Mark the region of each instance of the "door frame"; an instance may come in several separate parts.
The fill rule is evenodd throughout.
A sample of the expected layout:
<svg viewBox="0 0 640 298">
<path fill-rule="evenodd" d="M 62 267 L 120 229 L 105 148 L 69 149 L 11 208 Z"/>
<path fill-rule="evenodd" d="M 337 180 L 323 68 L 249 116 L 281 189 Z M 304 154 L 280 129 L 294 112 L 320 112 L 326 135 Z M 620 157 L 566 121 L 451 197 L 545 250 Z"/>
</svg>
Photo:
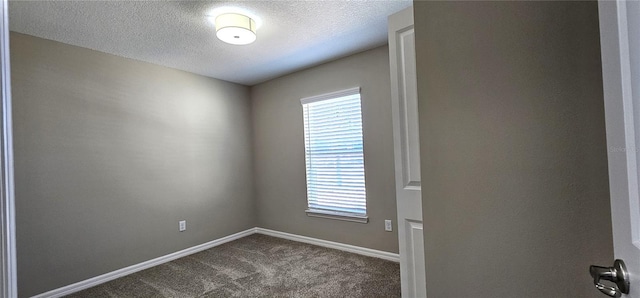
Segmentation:
<svg viewBox="0 0 640 298">
<path fill-rule="evenodd" d="M 0 235 L 0 297 L 17 297 L 17 283 L 15 221 L 15 197 L 14 190 L 13 157 L 12 117 L 11 100 L 11 80 L 9 44 L 10 40 L 8 14 L 8 0 L 0 0 L 0 49 L 0 80 L 1 94 L 0 111 L 1 115 L 0 124 Z"/>
</svg>

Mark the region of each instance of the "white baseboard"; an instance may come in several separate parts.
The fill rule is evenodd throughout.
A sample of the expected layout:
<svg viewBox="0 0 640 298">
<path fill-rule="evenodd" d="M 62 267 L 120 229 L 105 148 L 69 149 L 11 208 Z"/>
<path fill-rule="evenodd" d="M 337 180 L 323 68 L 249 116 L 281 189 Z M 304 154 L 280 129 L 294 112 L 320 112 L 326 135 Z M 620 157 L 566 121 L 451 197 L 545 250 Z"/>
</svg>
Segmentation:
<svg viewBox="0 0 640 298">
<path fill-rule="evenodd" d="M 257 228 L 252 228 L 231 235 L 198 245 L 176 252 L 147 261 L 143 262 L 127 267 L 101 275 L 63 287 L 46 292 L 32 297 L 33 298 L 56 298 L 71 294 L 127 275 L 146 269 L 183 257 L 226 243 L 255 233 Z"/>
<path fill-rule="evenodd" d="M 399 254 L 392 253 L 361 247 L 330 241 L 324 240 L 293 234 L 256 227 L 205 243 L 147 261 L 143 262 L 82 281 L 37 295 L 31 298 L 56 298 L 68 295 L 130 274 L 162 264 L 183 257 L 256 233 L 325 247 L 349 252 L 367 256 L 379 258 L 395 262 L 399 262 Z"/>
<path fill-rule="evenodd" d="M 395 262 L 399 262 L 399 254 L 382 251 L 346 244 L 309 237 L 272 230 L 261 228 L 255 228 L 257 233 L 280 238 L 311 244 L 344 251 L 367 256 L 379 258 Z"/>
</svg>

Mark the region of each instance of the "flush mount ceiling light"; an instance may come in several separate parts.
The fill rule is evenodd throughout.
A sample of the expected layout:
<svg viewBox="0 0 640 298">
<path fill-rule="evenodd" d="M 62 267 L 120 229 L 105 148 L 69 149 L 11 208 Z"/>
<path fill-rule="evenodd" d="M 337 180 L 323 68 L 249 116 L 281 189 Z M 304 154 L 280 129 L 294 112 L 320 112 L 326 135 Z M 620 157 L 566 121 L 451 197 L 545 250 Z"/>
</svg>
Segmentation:
<svg viewBox="0 0 640 298">
<path fill-rule="evenodd" d="M 216 36 L 224 42 L 236 45 L 244 45 L 252 43 L 256 40 L 256 24 L 254 20 L 247 16 L 235 13 L 227 13 L 218 15 L 215 19 Z"/>
</svg>

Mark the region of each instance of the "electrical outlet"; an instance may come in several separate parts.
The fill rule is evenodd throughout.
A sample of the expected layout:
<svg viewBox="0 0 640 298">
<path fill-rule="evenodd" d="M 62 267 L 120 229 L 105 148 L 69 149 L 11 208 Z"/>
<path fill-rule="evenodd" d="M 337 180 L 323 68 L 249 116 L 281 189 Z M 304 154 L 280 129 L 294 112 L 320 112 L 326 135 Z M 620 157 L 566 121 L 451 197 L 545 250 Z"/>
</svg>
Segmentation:
<svg viewBox="0 0 640 298">
<path fill-rule="evenodd" d="M 179 221 L 179 231 L 181 232 L 186 230 L 186 220 L 181 220 L 183 221 Z"/>
<path fill-rule="evenodd" d="M 385 231 L 392 231 L 392 221 L 390 220 L 385 220 Z"/>
</svg>

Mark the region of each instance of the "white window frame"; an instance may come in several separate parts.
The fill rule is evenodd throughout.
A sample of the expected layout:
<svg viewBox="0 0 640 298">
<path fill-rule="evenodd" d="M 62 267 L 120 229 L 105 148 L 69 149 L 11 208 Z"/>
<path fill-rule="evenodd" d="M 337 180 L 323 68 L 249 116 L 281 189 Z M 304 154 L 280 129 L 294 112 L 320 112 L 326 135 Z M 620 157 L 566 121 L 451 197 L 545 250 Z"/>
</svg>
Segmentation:
<svg viewBox="0 0 640 298">
<path fill-rule="evenodd" d="M 366 183 L 364 187 L 365 193 L 364 197 L 365 203 L 365 213 L 351 213 L 342 211 L 326 209 L 313 209 L 309 207 L 309 185 L 307 169 L 308 169 L 307 149 L 307 144 L 306 140 L 307 136 L 307 127 L 308 123 L 303 118 L 303 124 L 305 128 L 304 137 L 305 135 L 305 178 L 307 181 L 307 208 L 305 211 L 308 216 L 342 220 L 361 223 L 368 223 L 367 209 L 368 202 L 366 194 Z M 300 100 L 301 104 L 304 110 L 305 105 L 322 101 L 335 99 L 348 96 L 358 95 L 360 98 L 360 116 L 362 122 L 362 98 L 360 92 L 360 87 L 357 87 L 348 89 L 305 98 Z M 363 168 L 363 178 L 366 181 L 365 174 Z M 363 159 L 364 161 L 364 147 L 362 150 Z M 363 130 L 362 132 L 361 130 L 362 138 L 364 138 Z"/>
</svg>

